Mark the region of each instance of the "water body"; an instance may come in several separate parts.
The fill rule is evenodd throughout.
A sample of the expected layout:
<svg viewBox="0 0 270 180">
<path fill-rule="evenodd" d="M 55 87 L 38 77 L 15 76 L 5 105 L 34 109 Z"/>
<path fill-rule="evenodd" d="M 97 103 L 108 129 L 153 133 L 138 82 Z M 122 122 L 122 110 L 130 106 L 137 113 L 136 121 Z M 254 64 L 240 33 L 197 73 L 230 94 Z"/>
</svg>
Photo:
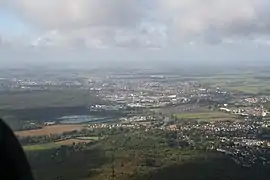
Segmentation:
<svg viewBox="0 0 270 180">
<path fill-rule="evenodd" d="M 63 116 L 59 118 L 57 118 L 58 121 L 63 124 L 73 124 L 90 123 L 107 123 L 117 121 L 118 118 L 112 117 L 100 117 L 89 115 L 71 115 L 67 116 Z"/>
</svg>

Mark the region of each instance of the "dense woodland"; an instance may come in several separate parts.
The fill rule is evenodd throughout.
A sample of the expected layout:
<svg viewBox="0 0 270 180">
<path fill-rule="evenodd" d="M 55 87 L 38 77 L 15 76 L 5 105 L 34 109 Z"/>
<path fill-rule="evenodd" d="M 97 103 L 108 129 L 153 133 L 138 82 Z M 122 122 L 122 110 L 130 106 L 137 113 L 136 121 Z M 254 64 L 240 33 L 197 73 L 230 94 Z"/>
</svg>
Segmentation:
<svg viewBox="0 0 270 180">
<path fill-rule="evenodd" d="M 35 177 L 40 180 L 55 179 L 63 179 L 67 180 L 82 179 L 100 180 L 111 179 L 153 180 L 161 180 L 166 179 L 179 180 L 184 179 L 205 180 L 218 179 L 225 180 L 229 179 L 233 180 L 244 179 L 270 179 L 269 166 L 254 166 L 251 168 L 245 168 L 235 163 L 230 159 L 219 153 L 197 147 L 185 146 L 180 147 L 172 142 L 176 139 L 173 136 L 161 131 L 155 132 L 147 132 L 143 131 L 133 132 L 121 129 L 112 132 L 102 140 L 94 143 L 88 143 L 69 146 L 62 146 L 54 149 L 35 151 L 27 151 L 27 155 L 32 166 Z"/>
</svg>

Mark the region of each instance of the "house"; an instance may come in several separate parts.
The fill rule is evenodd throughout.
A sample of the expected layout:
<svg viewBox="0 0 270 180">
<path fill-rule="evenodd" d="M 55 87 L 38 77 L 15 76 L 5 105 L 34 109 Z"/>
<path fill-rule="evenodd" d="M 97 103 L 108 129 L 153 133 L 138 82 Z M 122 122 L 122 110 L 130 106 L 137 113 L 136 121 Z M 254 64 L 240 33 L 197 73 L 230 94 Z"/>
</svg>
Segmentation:
<svg viewBox="0 0 270 180">
<path fill-rule="evenodd" d="M 44 122 L 44 125 L 47 126 L 55 125 L 57 123 L 54 121 L 50 122 Z"/>
</svg>

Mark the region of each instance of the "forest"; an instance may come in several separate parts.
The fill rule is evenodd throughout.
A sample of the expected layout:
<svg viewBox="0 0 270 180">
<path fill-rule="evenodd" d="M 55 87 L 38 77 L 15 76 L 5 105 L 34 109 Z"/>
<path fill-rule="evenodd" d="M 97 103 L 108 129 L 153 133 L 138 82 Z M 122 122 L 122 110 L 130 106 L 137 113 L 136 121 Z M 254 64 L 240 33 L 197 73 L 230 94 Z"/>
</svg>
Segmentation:
<svg viewBox="0 0 270 180">
<path fill-rule="evenodd" d="M 235 180 L 242 179 L 269 179 L 270 175 L 269 166 L 254 166 L 250 168 L 246 168 L 236 164 L 233 160 L 222 154 L 215 151 L 201 149 L 200 147 L 185 146 L 185 144 L 179 146 L 174 143 L 175 139 L 173 135 L 169 135 L 162 131 L 152 132 L 138 131 L 136 132 L 123 129 L 118 129 L 110 132 L 103 138 L 91 143 L 81 143 L 68 146 L 52 147 L 42 150 L 26 151 L 29 160 L 32 166 L 33 172 L 36 178 L 41 180 L 50 179 L 63 179 L 67 180 L 82 179 L 92 179 L 96 180 L 115 179 L 123 180 L 127 179 L 138 180 L 146 180 L 150 179 L 157 180 L 167 179 L 178 180 L 182 179 L 207 180 L 218 179 L 222 180 L 229 179 Z M 106 131 L 101 133 L 105 135 Z"/>
</svg>

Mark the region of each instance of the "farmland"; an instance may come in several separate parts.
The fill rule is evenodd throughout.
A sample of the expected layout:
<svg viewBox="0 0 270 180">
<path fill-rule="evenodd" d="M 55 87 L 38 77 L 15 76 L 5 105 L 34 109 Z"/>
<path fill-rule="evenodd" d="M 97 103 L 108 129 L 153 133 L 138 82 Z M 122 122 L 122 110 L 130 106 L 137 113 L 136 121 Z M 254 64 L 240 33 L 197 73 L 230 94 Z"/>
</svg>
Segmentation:
<svg viewBox="0 0 270 180">
<path fill-rule="evenodd" d="M 76 130 L 80 130 L 84 128 L 84 125 L 55 125 L 53 126 L 47 126 L 41 129 L 33 130 L 24 131 L 20 131 L 15 133 L 16 135 L 21 137 L 34 136 L 46 135 L 55 134 L 60 134 L 64 132 L 74 131 Z"/>
<path fill-rule="evenodd" d="M 92 142 L 99 139 L 97 138 L 99 137 L 79 137 L 81 138 L 76 138 L 68 139 L 60 141 L 48 143 L 32 145 L 28 145 L 23 147 L 24 150 L 27 151 L 39 151 L 53 149 L 57 148 L 64 145 L 67 146 L 75 144 L 84 143 L 88 143 Z"/>
<path fill-rule="evenodd" d="M 101 137 L 97 137 L 93 136 L 94 137 L 78 137 L 75 139 L 82 140 L 96 140 L 103 139 Z"/>
<path fill-rule="evenodd" d="M 25 146 L 22 148 L 26 151 L 39 151 L 53 149 L 58 147 L 60 146 L 54 143 L 47 143 L 45 144 L 41 144 L 33 145 Z"/>
<path fill-rule="evenodd" d="M 91 140 L 85 140 L 79 139 L 75 138 L 77 139 L 71 139 L 60 141 L 54 143 L 57 145 L 61 145 L 59 146 L 64 145 L 71 145 L 75 143 L 75 144 L 80 143 L 89 143 L 93 141 Z"/>
<path fill-rule="evenodd" d="M 269 77 L 268 75 L 263 73 L 264 72 L 257 72 L 256 71 L 255 76 L 253 72 L 245 71 L 244 72 L 231 74 L 221 74 L 215 73 L 208 76 L 195 77 L 198 81 L 202 82 L 206 85 L 213 88 L 218 86 L 219 87 L 225 90 L 233 92 L 239 92 L 252 94 L 265 93 L 270 89 L 269 84 Z"/>
<path fill-rule="evenodd" d="M 190 119 L 199 120 L 210 121 L 227 120 L 233 120 L 237 117 L 236 116 L 226 113 L 220 112 L 211 111 L 207 112 L 199 112 L 183 113 L 179 113 L 174 115 L 179 119 Z"/>
</svg>

